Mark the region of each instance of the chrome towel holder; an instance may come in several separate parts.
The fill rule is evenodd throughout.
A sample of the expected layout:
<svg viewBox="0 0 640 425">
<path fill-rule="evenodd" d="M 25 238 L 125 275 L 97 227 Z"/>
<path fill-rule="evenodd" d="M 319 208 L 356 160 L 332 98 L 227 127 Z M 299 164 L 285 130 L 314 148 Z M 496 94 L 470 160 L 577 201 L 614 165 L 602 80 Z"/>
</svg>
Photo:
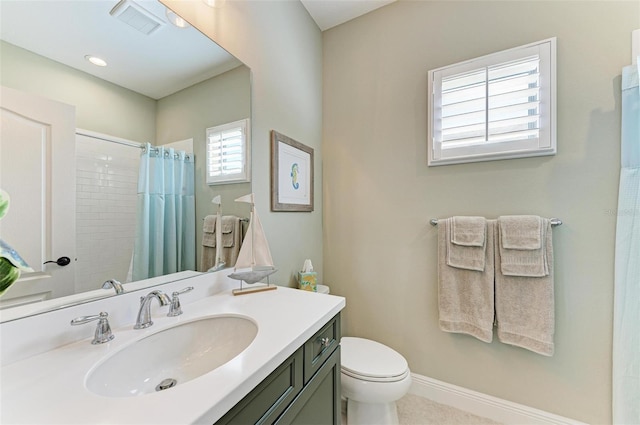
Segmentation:
<svg viewBox="0 0 640 425">
<path fill-rule="evenodd" d="M 557 218 L 550 218 L 550 222 L 553 227 L 558 226 L 563 224 L 562 220 Z M 432 219 L 431 218 L 430 223 L 432 226 L 437 226 L 438 224 L 438 219 Z"/>
</svg>

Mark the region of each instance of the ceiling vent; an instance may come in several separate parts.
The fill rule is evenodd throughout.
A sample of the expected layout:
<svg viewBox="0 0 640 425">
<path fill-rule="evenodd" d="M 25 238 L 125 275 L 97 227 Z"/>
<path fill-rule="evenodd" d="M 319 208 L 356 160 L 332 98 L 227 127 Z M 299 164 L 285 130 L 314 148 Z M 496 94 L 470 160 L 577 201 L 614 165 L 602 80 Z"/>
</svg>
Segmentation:
<svg viewBox="0 0 640 425">
<path fill-rule="evenodd" d="M 138 31 L 146 35 L 150 35 L 151 34 L 165 24 L 164 20 L 156 16 L 138 4 L 131 0 L 120 0 L 113 8 L 110 12 L 111 15 L 119 20 L 132 27 Z"/>
</svg>

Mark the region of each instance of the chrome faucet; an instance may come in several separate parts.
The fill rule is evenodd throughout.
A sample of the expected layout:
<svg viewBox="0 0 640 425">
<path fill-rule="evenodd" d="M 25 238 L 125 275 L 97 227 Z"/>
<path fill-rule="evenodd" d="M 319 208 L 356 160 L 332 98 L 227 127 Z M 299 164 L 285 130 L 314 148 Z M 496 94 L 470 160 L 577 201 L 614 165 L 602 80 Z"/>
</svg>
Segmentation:
<svg viewBox="0 0 640 425">
<path fill-rule="evenodd" d="M 114 279 L 110 279 L 106 281 L 102 284 L 102 289 L 106 289 L 113 288 L 118 295 L 124 293 L 124 289 L 121 283 L 118 281 Z"/>
<path fill-rule="evenodd" d="M 157 299 L 161 306 L 165 306 L 171 303 L 171 300 L 166 294 L 159 290 L 154 290 L 145 296 L 140 298 L 140 307 L 134 329 L 143 329 L 153 325 L 150 312 L 151 308 L 151 302 L 153 299 Z"/>
</svg>

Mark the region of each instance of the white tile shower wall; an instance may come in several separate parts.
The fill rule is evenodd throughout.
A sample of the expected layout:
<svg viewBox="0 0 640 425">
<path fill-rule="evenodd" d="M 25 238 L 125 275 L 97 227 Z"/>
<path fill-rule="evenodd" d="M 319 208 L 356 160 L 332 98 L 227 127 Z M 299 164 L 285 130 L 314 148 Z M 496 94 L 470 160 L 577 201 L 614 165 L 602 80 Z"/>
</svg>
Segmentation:
<svg viewBox="0 0 640 425">
<path fill-rule="evenodd" d="M 79 135 L 76 137 L 77 199 L 76 225 L 77 241 L 76 291 L 96 290 L 103 281 L 110 279 L 116 279 L 124 283 L 129 270 L 134 242 L 136 214 L 136 197 L 140 149 Z"/>
</svg>

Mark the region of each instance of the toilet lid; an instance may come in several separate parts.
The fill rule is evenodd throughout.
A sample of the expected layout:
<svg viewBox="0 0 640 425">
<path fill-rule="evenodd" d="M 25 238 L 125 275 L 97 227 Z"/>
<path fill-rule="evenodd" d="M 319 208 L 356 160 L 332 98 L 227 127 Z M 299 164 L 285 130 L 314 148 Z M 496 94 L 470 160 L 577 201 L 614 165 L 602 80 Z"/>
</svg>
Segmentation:
<svg viewBox="0 0 640 425">
<path fill-rule="evenodd" d="M 343 337 L 341 340 L 341 367 L 342 371 L 352 376 L 356 377 L 360 376 L 366 378 L 399 378 L 407 374 L 408 369 L 408 365 L 404 357 L 389 347 L 374 341 L 366 339 L 353 337 Z"/>
</svg>

